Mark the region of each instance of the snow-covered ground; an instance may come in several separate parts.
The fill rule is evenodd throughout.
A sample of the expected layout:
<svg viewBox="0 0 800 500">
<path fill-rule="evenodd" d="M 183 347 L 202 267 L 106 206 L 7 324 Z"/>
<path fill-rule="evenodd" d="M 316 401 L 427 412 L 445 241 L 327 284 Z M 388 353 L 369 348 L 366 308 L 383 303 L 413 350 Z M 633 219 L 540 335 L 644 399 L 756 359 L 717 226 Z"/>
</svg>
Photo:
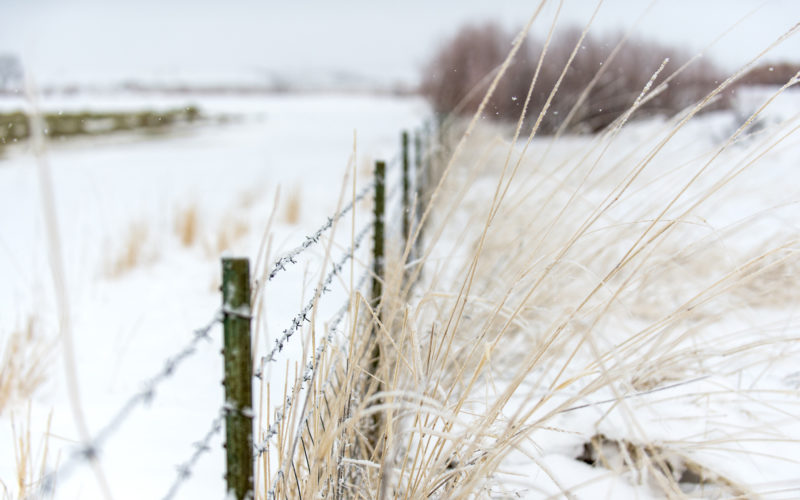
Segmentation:
<svg viewBox="0 0 800 500">
<path fill-rule="evenodd" d="M 790 89 L 760 114 L 756 124 L 728 145 L 727 139 L 777 88 L 741 90 L 736 111 L 699 115 L 674 134 L 676 121 L 655 120 L 629 124 L 615 137 L 536 138 L 531 144 L 487 233 L 473 277 L 468 271 L 500 179 L 509 145 L 496 129 L 477 129 L 452 170 L 441 206 L 458 205 L 429 261 L 428 275 L 438 268 L 436 306 L 418 309 L 419 329 L 445 328 L 458 301 L 444 293 L 467 289 L 463 314 L 455 314 L 453 358 L 444 361 L 443 389 L 452 391 L 445 413 L 462 397 L 464 410 L 450 416 L 460 424 L 447 434 L 444 458 L 477 464 L 502 448 L 496 471 L 480 494 L 501 498 L 652 498 L 688 496 L 694 498 L 799 498 L 797 473 L 800 430 L 797 418 L 798 300 L 798 201 L 797 170 L 800 159 L 800 92 Z M 656 476 L 667 462 L 678 485 Z M 424 379 L 411 389 L 440 397 Z M 593 437 L 605 456 L 587 448 Z M 460 379 L 452 374 L 464 363 L 469 367 Z M 457 484 L 445 497 L 463 495 Z M 468 191 L 461 202 L 455 193 L 462 187 Z M 512 168 L 522 149 L 513 147 Z M 448 477 L 443 463 L 437 477 Z M 498 417 L 482 420 L 501 407 Z M 516 386 L 506 402 L 502 394 Z M 599 462 L 595 468 L 577 459 Z"/>
<path fill-rule="evenodd" d="M 242 118 L 223 125 L 202 125 L 152 137 L 130 134 L 49 144 L 44 156 L 37 158 L 27 145 L 13 144 L 0 158 L 0 340 L 3 345 L 32 319 L 35 333 L 46 348 L 46 380 L 30 400 L 30 423 L 25 425 L 26 400 L 19 399 L 4 409 L 0 421 L 0 477 L 12 499 L 16 490 L 12 419 L 18 431 L 30 425 L 34 460 L 39 460 L 48 414 L 52 412 L 48 449 L 49 466 L 67 462 L 78 434 L 69 409 L 58 336 L 58 316 L 47 250 L 49 238 L 43 221 L 37 161 L 47 162 L 52 176 L 60 242 L 56 250 L 64 264 L 66 291 L 82 407 L 91 434 L 99 431 L 127 399 L 192 339 L 193 330 L 207 323 L 219 306 L 220 254 L 248 256 L 254 264 L 274 205 L 276 210 L 269 240 L 271 259 L 298 244 L 336 210 L 349 160 L 356 146 L 358 187 L 369 181 L 371 160 L 396 156 L 400 129 L 420 126 L 428 111 L 420 99 L 340 96 L 282 96 L 250 98 L 206 96 L 188 100 L 182 97 L 64 97 L 39 104 L 46 111 L 136 109 L 162 109 L 194 104 L 209 114 L 235 114 Z M 219 327 L 212 331 L 213 343 L 201 342 L 197 351 L 157 388 L 152 403 L 136 408 L 100 451 L 100 461 L 114 498 L 159 498 L 166 494 L 177 473 L 176 466 L 188 460 L 223 404 Z M 259 352 L 263 354 L 306 301 L 318 281 L 325 240 L 265 288 L 265 324 L 257 331 Z M 222 498 L 224 455 L 219 434 L 176 498 Z M 81 465 L 57 485 L 56 498 L 99 498 L 98 485 L 90 469 Z M 273 378 L 275 401 L 283 388 L 284 360 L 300 361 L 301 339 L 295 335 Z M 322 304 L 320 318 L 328 319 L 346 297 L 340 284 Z M 350 242 L 349 216 L 338 229 L 334 255 Z M 356 227 L 370 221 L 369 201 L 356 210 Z M 0 110 L 27 108 L 26 101 L 0 100 Z M 187 223 L 196 226 L 195 236 L 185 234 Z M 296 208 L 296 221 L 291 221 L 291 198 Z M 280 187 L 280 201 L 275 205 L 276 188 Z"/>
<path fill-rule="evenodd" d="M 36 446 L 52 409 L 49 457 L 64 462 L 77 435 L 68 405 L 57 335 L 58 325 L 36 169 L 37 161 L 48 161 L 52 175 L 81 397 L 90 431 L 97 432 L 132 393 L 192 338 L 192 330 L 206 323 L 217 308 L 221 251 L 256 259 L 279 185 L 282 189 L 272 228 L 270 259 L 297 245 L 335 210 L 357 130 L 358 185 L 366 183 L 372 158 L 392 158 L 397 150 L 399 129 L 419 126 L 428 110 L 419 99 L 289 95 L 269 98 L 121 99 L 44 102 L 44 109 L 160 109 L 196 103 L 204 112 L 243 115 L 227 125 L 205 125 L 155 137 L 124 135 L 54 144 L 38 159 L 21 144 L 8 149 L 0 160 L 0 303 L 0 339 L 4 341 L 33 317 L 36 332 L 50 344 L 46 381 L 31 400 L 30 435 Z M 796 476 L 798 450 L 796 340 L 798 199 L 797 175 L 800 147 L 796 131 L 800 96 L 792 90 L 767 109 L 751 134 L 727 148 L 665 214 L 665 220 L 680 220 L 680 228 L 644 258 L 630 282 L 609 281 L 620 294 L 611 302 L 604 290 L 590 306 L 609 310 L 570 319 L 565 335 L 555 338 L 548 368 L 561 366 L 581 331 L 593 331 L 591 347 L 609 355 L 600 369 L 589 348 L 578 350 L 561 377 L 536 365 L 486 435 L 511 436 L 504 424 L 517 412 L 545 401 L 532 415 L 539 426 L 507 455 L 487 487 L 498 497 L 550 498 L 568 492 L 578 498 L 652 498 L 657 490 L 642 474 L 590 466 L 575 459 L 593 435 L 677 451 L 736 484 L 686 492 L 697 497 L 731 494 L 741 484 L 768 498 L 796 498 L 800 489 Z M 491 229 L 462 330 L 470 336 L 507 291 L 509 306 L 521 303 L 528 286 L 584 219 L 671 128 L 662 119 L 627 125 L 594 169 L 588 169 L 599 150 L 591 137 L 536 138 Z M 506 376 L 568 316 L 654 217 L 702 167 L 748 114 L 774 89 L 758 89 L 742 94 L 738 111 L 699 116 L 672 138 L 618 201 L 559 264 L 566 270 L 522 308 L 487 375 L 477 380 L 463 415 L 480 416 L 511 381 Z M 137 408 L 101 450 L 100 461 L 115 498 L 162 497 L 216 416 L 222 400 L 219 328 L 157 391 L 151 404 Z M 478 131 L 453 173 L 452 188 L 465 186 L 468 194 L 445 222 L 444 234 L 428 260 L 423 288 L 437 275 L 436 300 L 446 300 L 456 292 L 493 195 L 505 151 L 502 140 Z M 308 298 L 318 279 L 324 242 L 265 289 L 265 326 L 257 331 L 259 352 L 265 352 Z M 783 240 L 795 243 L 770 256 L 774 265 L 720 302 L 679 309 L 694 293 L 726 289 L 713 280 Z M 177 498 L 215 498 L 223 496 L 223 455 L 218 435 Z M 0 477 L 13 496 L 15 467 L 10 410 L 6 409 L 0 424 Z M 58 486 L 56 498 L 99 498 L 98 482 L 84 465 Z M 342 283 L 321 305 L 321 317 L 329 318 L 345 298 Z M 180 223 L 195 212 L 198 235 L 187 245 L 181 242 Z M 274 402 L 283 390 L 282 360 L 271 373 Z M 721 190 L 707 197 L 710 187 L 740 167 L 747 167 Z M 301 340 L 294 337 L 283 360 L 300 361 Z M 299 207 L 299 221 L 290 224 L 287 212 L 293 190 Z M 677 383 L 686 384 L 619 401 L 615 398 Z M 368 202 L 356 210 L 356 227 L 369 221 Z M 346 247 L 351 232 L 347 224 L 339 228 L 337 243 Z M 13 405 L 18 430 L 24 419 L 25 401 Z M 551 239 L 538 241 L 552 219 L 559 221 Z M 650 330 L 671 310 L 679 311 L 659 330 Z M 609 369 L 614 383 L 592 387 Z M 612 443 L 606 443 L 610 462 L 621 460 Z M 589 159 L 569 173 L 584 151 Z M 681 212 L 702 198 L 701 209 Z M 0 102 L 0 110 L 26 104 Z M 784 134 L 790 134 L 774 148 L 767 147 Z M 424 310 L 417 326 L 428 327 Z M 538 204 L 552 190 L 548 206 Z"/>
</svg>

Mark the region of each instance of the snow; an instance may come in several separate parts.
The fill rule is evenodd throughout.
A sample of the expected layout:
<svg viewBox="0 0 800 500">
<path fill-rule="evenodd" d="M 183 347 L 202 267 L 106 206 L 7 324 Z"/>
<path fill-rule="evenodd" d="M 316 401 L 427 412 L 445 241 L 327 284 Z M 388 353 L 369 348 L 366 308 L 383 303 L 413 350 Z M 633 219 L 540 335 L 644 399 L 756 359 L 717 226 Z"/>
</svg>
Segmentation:
<svg viewBox="0 0 800 500">
<path fill-rule="evenodd" d="M 156 137 L 125 135 L 52 144 L 45 156 L 52 171 L 82 403 L 90 430 L 96 434 L 131 396 L 151 390 L 146 381 L 164 369 L 167 358 L 194 344 L 194 330 L 208 323 L 220 309 L 219 255 L 249 256 L 255 269 L 272 208 L 277 207 L 259 282 L 264 283 L 272 262 L 301 245 L 338 208 L 342 185 L 349 200 L 352 177 L 343 182 L 355 140 L 357 191 L 369 181 L 371 160 L 394 158 L 401 128 L 418 127 L 428 110 L 418 98 L 291 95 L 260 97 L 203 96 L 194 98 L 109 95 L 93 99 L 59 96 L 41 103 L 45 110 L 166 108 L 196 103 L 203 112 L 242 117 L 225 124 L 204 124 Z M 579 377 L 556 392 L 547 390 L 555 375 L 536 370 L 504 409 L 500 422 L 531 405 L 527 394 L 550 398 L 536 413 L 558 412 L 507 457 L 488 486 L 493 495 L 543 499 L 567 491 L 576 498 L 660 498 L 652 480 L 641 470 L 621 473 L 575 460 L 591 436 L 687 449 L 692 459 L 774 498 L 797 498 L 796 459 L 798 451 L 796 340 L 800 335 L 791 288 L 796 275 L 792 260 L 751 284 L 752 296 L 732 298 L 724 317 L 664 329 L 640 349 L 654 357 L 668 347 L 702 354 L 660 369 L 675 376 L 674 383 L 651 380 L 650 358 L 608 361 L 630 364 L 632 384 L 620 383 L 584 395 L 590 381 Z M 664 218 L 684 221 L 681 232 L 663 242 L 675 259 L 652 263 L 648 273 L 675 285 L 670 296 L 648 296 L 652 284 L 639 283 L 618 300 L 632 308 L 612 310 L 603 324 L 590 325 L 590 318 L 577 318 L 568 329 L 596 328 L 598 345 L 605 349 L 649 327 L 651 310 L 679 307 L 693 299 L 691 291 L 712 286 L 717 267 L 764 246 L 764 242 L 798 234 L 797 133 L 759 156 L 769 142 L 796 128 L 800 93 L 791 91 L 780 97 L 760 118 L 761 125 L 721 151 L 702 178 L 688 187 Z M 115 498 L 163 497 L 216 422 L 223 403 L 219 326 L 168 377 L 153 387 L 153 400 L 138 406 L 101 447 L 100 460 Z M 43 336 L 52 343 L 59 332 L 33 155 L 23 144 L 8 148 L 0 163 L 0 340 L 33 316 Z M 741 92 L 736 111 L 699 116 L 675 136 L 605 215 L 600 229 L 587 234 L 587 247 L 622 220 L 646 224 L 645 217 L 680 193 L 690 177 L 774 88 Z M 305 306 L 356 230 L 370 221 L 369 201 L 357 205 L 355 229 L 343 216 L 324 271 L 326 236 L 264 286 L 264 311 L 255 304 L 258 357 L 267 354 Z M 461 238 L 486 209 L 496 181 L 491 170 L 474 175 L 466 169 L 453 173 L 466 184 L 467 195 L 427 265 L 444 269 L 442 282 L 472 255 Z M 48 358 L 48 380 L 31 401 L 31 436 L 39 440 L 51 409 L 50 457 L 66 461 L 78 436 L 69 411 L 59 350 Z M 657 144 L 669 126 L 659 119 L 626 126 L 597 169 L 609 175 L 581 190 L 576 205 L 597 206 L 606 200 L 616 164 Z M 224 495 L 223 450 L 217 433 L 175 498 L 204 498 Z M 263 377 L 273 384 L 272 407 L 282 400 L 284 369 L 302 375 L 311 347 L 302 345 L 308 326 L 288 340 L 276 363 L 268 363 Z M 572 262 L 574 281 L 558 285 L 565 298 L 602 276 L 602 264 L 619 256 L 621 246 L 609 244 L 593 263 Z M 565 137 L 551 147 L 547 138 L 537 139 L 527 157 L 540 158 L 547 149 L 552 165 L 565 165 L 594 138 Z M 91 468 L 79 466 L 58 486 L 56 498 L 101 498 Z M 540 303 L 520 318 L 520 334 L 536 335 L 552 317 L 560 320 L 567 305 Z M 518 199 L 533 185 L 569 185 L 569 168 L 543 172 L 530 167 L 530 176 L 510 188 L 509 199 Z M 517 230 L 487 242 L 487 253 L 500 248 L 493 279 L 504 281 L 504 266 L 520 252 Z M 349 262 L 321 303 L 317 321 L 331 320 L 350 286 Z M 704 249 L 684 244 L 711 241 L 716 252 L 703 270 L 680 261 L 683 253 Z M 184 247 L 174 226 L 190 207 L 197 212 L 198 237 Z M 296 225 L 285 221 L 286 195 L 295 186 L 300 192 L 300 220 Z M 0 453 L 0 478 L 11 487 L 15 466 L 12 452 Z M 136 264 L 112 274 L 113 263 L 133 245 L 140 250 Z M 11 413 L 0 418 L 0 449 L 12 450 Z M 504 208 L 494 225 L 513 223 L 520 212 Z M 24 101 L 0 100 L 0 110 L 26 106 Z M 353 262 L 356 277 L 368 260 L 362 251 Z M 691 496 L 712 497 L 725 491 L 691 491 Z M 497 389 L 480 379 L 475 394 Z M 582 352 L 574 365 L 581 367 L 594 361 Z M 684 212 L 702 199 L 702 208 L 681 219 Z M 18 401 L 14 411 L 18 424 L 26 406 Z M 463 322 L 479 321 L 477 304 Z M 480 397 L 465 406 L 480 415 Z M 702 337 L 683 338 L 686 331 L 704 331 Z M 563 203 L 570 193 L 557 193 L 554 204 Z M 712 197 L 702 195 L 719 185 Z M 218 245 L 224 235 L 232 244 Z"/>
<path fill-rule="evenodd" d="M 480 332 L 495 333 L 482 310 L 501 302 L 511 311 L 521 300 L 520 311 L 493 357 L 498 358 L 469 393 L 467 415 L 483 416 L 540 345 L 552 340 L 545 368 L 533 368 L 498 416 L 482 447 L 507 435 L 520 412 L 532 411 L 526 423 L 537 429 L 513 447 L 485 487 L 498 496 L 530 498 L 659 498 L 665 494 L 645 467 L 631 471 L 590 466 L 576 459 L 590 438 L 601 435 L 609 440 L 674 450 L 735 484 L 712 487 L 681 483 L 687 494 L 703 498 L 729 497 L 748 490 L 769 498 L 796 498 L 800 489 L 796 476 L 798 438 L 796 376 L 798 325 L 796 273 L 799 189 L 796 182 L 800 143 L 798 132 L 800 92 L 792 89 L 771 103 L 759 119 L 763 126 L 726 143 L 742 121 L 778 89 L 766 88 L 743 91 L 735 110 L 698 116 L 672 137 L 672 123 L 661 120 L 628 124 L 607 151 L 598 137 L 564 137 L 553 143 L 547 136 L 535 139 L 488 233 L 473 287 L 481 297 L 469 297 L 458 331 L 469 347 Z M 468 189 L 465 200 L 449 223 L 430 263 L 435 266 L 462 248 L 475 248 L 507 152 L 491 131 L 473 133 L 475 146 L 456 164 L 449 190 Z M 609 274 L 661 209 L 665 228 L 668 221 L 680 221 L 641 260 L 641 268 Z M 764 260 L 771 263 L 763 275 L 739 289 L 732 284 L 747 273 L 746 260 L 785 243 Z M 441 267 L 440 286 L 448 291 L 461 283 L 471 255 L 458 256 L 459 264 Z M 610 206 L 556 263 L 554 256 L 594 208 Z M 543 282 L 536 295 L 521 297 L 550 267 L 568 269 Z M 635 178 L 627 174 L 653 151 L 657 153 Z M 574 356 L 560 377 L 554 373 L 574 348 Z M 471 172 L 477 156 L 491 158 L 482 169 Z M 661 322 L 665 310 L 687 315 Z M 607 457 L 612 468 L 623 461 L 619 453 Z M 558 225 L 534 224 L 536 215 L 548 223 L 552 216 Z M 463 241 L 464 228 L 474 228 Z M 597 353 L 608 354 L 600 364 Z"/>
<path fill-rule="evenodd" d="M 326 95 L 304 96 L 283 95 L 248 98 L 206 96 L 191 99 L 205 112 L 242 116 L 226 125 L 206 124 L 150 138 L 131 134 L 52 144 L 46 153 L 55 188 L 55 208 L 59 226 L 82 406 L 91 433 L 97 433 L 133 394 L 151 389 L 141 384 L 165 368 L 165 360 L 192 343 L 194 330 L 208 323 L 220 308 L 219 282 L 221 253 L 250 257 L 253 271 L 279 186 L 282 190 L 270 235 L 269 263 L 313 233 L 337 207 L 348 160 L 356 146 L 358 188 L 369 181 L 371 159 L 395 156 L 399 143 L 399 129 L 419 126 L 428 109 L 419 99 Z M 205 436 L 223 404 L 220 326 L 211 329 L 211 341 L 197 341 L 196 351 L 153 388 L 153 399 L 135 408 L 99 451 L 102 467 L 115 498 L 155 498 L 164 496 L 177 476 L 177 466 L 187 461 L 195 450 L 193 444 Z M 0 261 L 0 339 L 4 341 L 31 315 L 48 343 L 56 343 L 58 327 L 34 157 L 25 144 L 9 147 L 0 161 Z M 309 298 L 316 283 L 328 241 L 327 234 L 264 288 L 264 307 L 255 348 L 261 356 Z M 49 443 L 50 466 L 67 461 L 77 436 L 67 401 L 60 350 L 55 345 L 47 360 L 47 381 L 32 399 L 30 423 L 35 447 L 51 410 L 53 418 Z M 222 496 L 224 457 L 219 434 L 211 440 L 211 452 L 201 458 L 175 498 Z M 93 99 L 79 95 L 72 99 L 61 96 L 40 103 L 43 110 L 96 109 L 159 109 L 189 104 L 181 98 L 167 96 L 148 99 L 126 96 Z M 56 498 L 100 498 L 100 493 L 90 468 L 79 465 L 68 478 L 59 481 Z M 3 413 L 0 425 L 0 478 L 12 488 L 15 467 L 9 411 Z M 277 363 L 268 363 L 267 380 L 282 388 L 285 359 L 304 365 L 300 333 L 289 341 Z M 317 321 L 327 321 L 343 302 L 348 280 L 335 280 L 331 294 L 321 303 Z M 175 222 L 191 208 L 197 212 L 197 238 L 189 247 L 181 244 Z M 296 225 L 285 222 L 286 197 L 292 187 L 299 191 L 300 219 Z M 334 260 L 350 242 L 349 215 L 338 224 Z M 115 259 L 123 259 L 131 245 L 140 248 L 136 264 L 111 273 Z M 369 201 L 357 205 L 356 227 L 369 222 Z M 14 413 L 18 426 L 26 406 L 19 402 Z M 230 233 L 231 246 L 220 249 L 218 239 Z M 0 101 L 0 109 L 17 108 L 20 101 Z"/>
</svg>

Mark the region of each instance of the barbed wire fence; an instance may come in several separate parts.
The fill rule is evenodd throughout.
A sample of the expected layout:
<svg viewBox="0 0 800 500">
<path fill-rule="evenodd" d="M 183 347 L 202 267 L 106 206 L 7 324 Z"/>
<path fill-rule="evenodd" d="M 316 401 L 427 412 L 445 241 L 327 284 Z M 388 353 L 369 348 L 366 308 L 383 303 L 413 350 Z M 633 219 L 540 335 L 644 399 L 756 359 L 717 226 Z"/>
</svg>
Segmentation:
<svg viewBox="0 0 800 500">
<path fill-rule="evenodd" d="M 256 459 L 269 452 L 271 439 L 281 433 L 288 447 L 284 450 L 286 459 L 271 475 L 271 481 L 266 492 L 266 500 L 272 500 L 278 497 L 279 483 L 293 480 L 298 494 L 302 499 L 301 485 L 307 478 L 302 479 L 298 473 L 299 465 L 304 462 L 306 474 L 312 470 L 310 455 L 306 445 L 306 438 L 313 447 L 316 439 L 309 422 L 318 419 L 323 433 L 326 429 L 325 409 L 329 418 L 333 418 L 328 400 L 328 390 L 336 392 L 339 382 L 334 382 L 337 363 L 329 359 L 326 374 L 320 373 L 318 368 L 322 356 L 332 344 L 335 335 L 345 333 L 337 328 L 345 313 L 353 306 L 355 295 L 351 293 L 329 326 L 328 333 L 289 395 L 285 395 L 283 406 L 275 411 L 275 420 L 262 432 L 262 440 L 257 446 Z M 397 256 L 404 254 L 409 243 L 411 217 L 417 222 L 421 213 L 416 206 L 421 197 L 422 180 L 424 176 L 420 173 L 423 155 L 421 151 L 416 151 L 415 174 L 410 170 L 409 139 L 407 133 L 403 133 L 401 154 L 386 166 L 387 170 L 395 166 L 403 168 L 397 170 L 394 182 L 385 181 L 391 170 L 384 175 L 378 172 L 385 170 L 377 161 L 375 178 L 383 178 L 385 196 L 378 197 L 376 184 L 376 199 L 382 198 L 382 209 L 376 209 L 373 222 L 375 232 L 380 231 L 382 239 L 397 238 L 402 242 Z M 385 267 L 381 261 L 381 266 L 372 266 L 364 272 L 353 290 L 359 291 L 369 277 L 382 282 L 386 279 Z M 286 431 L 281 428 L 287 417 L 302 400 L 304 406 L 293 414 L 293 430 Z M 348 363 L 349 352 L 338 351 L 341 363 Z M 317 376 L 324 377 L 314 392 L 309 388 L 301 394 L 308 387 L 313 387 Z M 375 311 L 380 310 L 380 300 L 376 303 L 371 296 L 369 300 Z M 372 255 L 373 263 L 385 259 L 376 252 Z M 414 144 L 420 149 L 422 142 L 419 132 Z M 340 469 L 343 457 L 337 457 L 335 468 Z M 285 482 L 281 498 L 287 497 L 288 487 Z M 295 458 L 296 453 L 298 463 L 296 467 Z M 404 255 L 408 261 L 410 255 Z"/>
<path fill-rule="evenodd" d="M 57 480 L 63 481 L 69 478 L 79 466 L 97 459 L 104 445 L 122 426 L 129 418 L 135 409 L 152 401 L 159 386 L 173 376 L 184 362 L 198 351 L 198 345 L 203 341 L 211 341 L 211 329 L 222 320 L 222 311 L 220 307 L 213 315 L 211 320 L 204 326 L 193 331 L 190 341 L 181 349 L 165 360 L 160 370 L 142 384 L 143 388 L 135 393 L 117 410 L 112 418 L 107 422 L 90 442 L 81 444 L 57 470 L 51 471 L 44 476 L 36 494 L 37 498 L 52 494 Z"/>
<path fill-rule="evenodd" d="M 157 372 L 141 384 L 141 389 L 131 394 L 89 443 L 81 443 L 58 468 L 45 474 L 37 488 L 25 498 L 41 498 L 54 495 L 56 484 L 68 479 L 81 467 L 99 459 L 107 442 L 122 429 L 137 408 L 152 403 L 159 388 L 176 374 L 186 361 L 198 352 L 201 343 L 211 343 L 214 327 L 222 323 L 227 313 L 252 319 L 249 312 L 230 311 L 220 306 L 206 324 L 192 331 L 189 340 L 178 350 L 166 358 Z M 333 316 L 319 345 L 310 355 L 282 410 L 277 411 L 273 422 L 261 432 L 259 441 L 253 444 L 252 456 L 254 461 L 269 451 L 270 440 L 277 435 L 285 415 L 314 376 L 324 353 L 334 343 L 342 322 L 351 306 L 354 294 L 363 288 L 372 273 L 368 265 L 364 270 L 345 300 Z M 266 365 L 275 361 L 293 335 L 306 323 L 310 322 L 309 315 L 324 295 L 331 291 L 335 278 L 340 275 L 348 261 L 354 260 L 366 237 L 374 231 L 375 223 L 371 222 L 357 231 L 350 246 L 332 266 L 303 308 L 292 317 L 290 325 L 274 341 L 274 346 L 268 354 L 261 357 L 253 378 L 262 379 Z M 328 217 L 315 231 L 305 237 L 300 244 L 284 253 L 273 262 L 263 283 L 254 280 L 254 288 L 262 287 L 291 265 L 297 264 L 300 256 L 322 240 L 325 234 L 340 220 L 375 191 L 377 184 L 375 178 L 361 188 L 344 207 Z M 186 460 L 176 466 L 176 476 L 163 498 L 173 499 L 182 485 L 190 479 L 195 468 L 202 456 L 210 451 L 212 439 L 222 431 L 227 415 L 236 410 L 226 401 L 217 410 L 205 434 L 192 444 L 193 450 Z M 406 165 L 397 182 L 393 183 L 385 198 L 390 201 L 409 187 L 408 174 L 408 150 L 396 155 L 387 164 L 389 168 L 397 167 L 404 160 Z M 392 209 L 392 230 L 400 227 L 400 215 L 410 210 L 407 191 L 400 200 L 405 203 Z M 286 473 L 279 467 L 267 496 L 273 498 L 278 479 Z M 308 427 L 309 413 L 303 412 L 298 433 L 302 433 L 303 426 Z"/>
</svg>

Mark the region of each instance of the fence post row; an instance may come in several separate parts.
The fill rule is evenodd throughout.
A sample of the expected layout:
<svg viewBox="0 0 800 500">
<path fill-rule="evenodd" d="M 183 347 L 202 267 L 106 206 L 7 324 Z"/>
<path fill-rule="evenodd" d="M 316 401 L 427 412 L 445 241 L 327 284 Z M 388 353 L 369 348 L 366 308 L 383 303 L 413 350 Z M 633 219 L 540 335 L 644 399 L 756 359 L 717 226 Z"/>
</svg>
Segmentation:
<svg viewBox="0 0 800 500">
<path fill-rule="evenodd" d="M 224 329 L 224 370 L 226 438 L 226 479 L 228 496 L 240 500 L 254 497 L 252 410 L 252 384 L 250 279 L 249 260 L 241 258 L 222 258 L 223 325 Z M 385 161 L 375 161 L 375 175 L 373 246 L 373 273 L 370 300 L 379 322 L 382 322 L 381 304 L 385 274 L 384 250 L 385 228 L 385 197 L 386 165 Z M 404 131 L 402 135 L 403 201 L 403 236 L 406 250 L 411 234 L 411 206 L 410 193 L 411 185 L 409 151 L 409 133 Z M 423 135 L 416 131 L 415 138 L 415 168 L 416 214 L 420 218 L 427 193 L 422 191 L 431 169 L 423 154 Z M 379 334 L 377 324 L 371 331 L 375 341 L 369 371 L 377 380 L 381 357 Z M 377 445 L 382 431 L 380 414 L 375 414 L 373 418 L 373 431 L 370 440 L 373 446 Z M 416 245 L 420 245 L 421 229 Z"/>
<path fill-rule="evenodd" d="M 222 258 L 222 282 L 224 341 L 224 373 L 226 429 L 225 439 L 227 496 L 240 500 L 254 498 L 253 465 L 252 384 L 250 278 L 249 261 L 243 258 Z"/>
</svg>

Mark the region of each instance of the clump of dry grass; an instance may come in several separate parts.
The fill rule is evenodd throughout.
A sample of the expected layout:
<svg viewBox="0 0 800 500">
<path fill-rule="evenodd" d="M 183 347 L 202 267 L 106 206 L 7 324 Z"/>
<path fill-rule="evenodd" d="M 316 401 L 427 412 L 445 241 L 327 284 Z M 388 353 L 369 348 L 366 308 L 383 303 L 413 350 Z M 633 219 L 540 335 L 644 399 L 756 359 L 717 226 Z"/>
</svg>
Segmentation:
<svg viewBox="0 0 800 500">
<path fill-rule="evenodd" d="M 727 187 L 800 129 L 795 120 L 782 124 L 745 151 L 731 147 L 761 108 L 724 142 L 702 144 L 687 164 L 687 151 L 668 147 L 681 134 L 696 134 L 691 120 L 736 80 L 725 80 L 690 109 L 628 148 L 627 121 L 642 102 L 661 91 L 654 75 L 611 129 L 590 139 L 534 140 L 536 125 L 525 130 L 529 140 L 517 145 L 525 120 L 521 118 L 511 141 L 475 125 L 497 88 L 491 84 L 472 121 L 449 129 L 456 140 L 437 150 L 449 152 L 438 167 L 442 177 L 426 212 L 425 278 L 414 288 L 415 272 L 408 273 L 399 252 L 389 253 L 380 307 L 354 291 L 345 332 L 321 359 L 308 382 L 299 369 L 282 390 L 281 422 L 272 452 L 262 456 L 259 495 L 265 498 L 476 498 L 519 493 L 504 484 L 513 478 L 538 495 L 573 497 L 584 485 L 551 469 L 540 447 L 554 432 L 572 436 L 577 460 L 581 445 L 597 435 L 598 448 L 624 457 L 608 474 L 637 482 L 653 496 L 681 497 L 692 473 L 727 495 L 760 495 L 759 485 L 715 471 L 751 452 L 750 443 L 798 440 L 782 434 L 788 427 L 778 401 L 789 403 L 797 391 L 757 387 L 756 381 L 798 353 L 790 312 L 764 324 L 744 319 L 743 310 L 765 315 L 800 299 L 800 288 L 785 279 L 800 255 L 796 231 L 775 231 L 753 241 L 739 238 L 754 227 L 750 217 L 723 228 L 706 222 Z M 665 406 L 679 404 L 695 418 L 690 425 Z M 512 458 L 525 461 L 522 479 L 507 471 Z M 781 292 L 774 302 L 765 297 L 774 279 L 780 279 Z M 720 425 L 708 406 L 737 415 Z M 658 398 L 667 383 L 683 392 Z M 668 438 L 658 436 L 659 425 L 671 425 Z M 596 446 L 585 459 L 601 463 Z M 521 37 L 505 60 L 509 62 L 522 43 Z M 775 451 L 775 460 L 794 459 Z M 615 430 L 614 438 L 605 437 L 603 429 Z M 712 437 L 703 429 L 715 425 Z"/>
<path fill-rule="evenodd" d="M 192 203 L 179 210 L 176 216 L 174 226 L 174 231 L 183 247 L 191 247 L 196 243 L 199 237 L 199 227 L 200 225 L 198 209 L 196 204 Z"/>
<path fill-rule="evenodd" d="M 287 198 L 284 209 L 283 217 L 285 222 L 293 225 L 298 223 L 301 217 L 302 199 L 302 192 L 300 186 L 295 186 L 290 192 Z"/>
<path fill-rule="evenodd" d="M 31 401 L 37 391 L 47 380 L 53 353 L 52 343 L 44 335 L 39 324 L 34 316 L 29 316 L 23 326 L 9 333 L 3 347 L 0 369 L 0 415 L 10 414 L 16 471 L 15 484 L 12 488 L 1 481 L 4 491 L 3 498 L 27 498 L 37 489 L 40 482 L 47 472 L 48 458 L 47 442 L 48 438 L 50 418 L 38 450 L 34 448 L 31 436 Z M 27 402 L 27 411 L 23 420 L 19 422 L 14 411 L 23 402 Z"/>
<path fill-rule="evenodd" d="M 34 393 L 47 379 L 48 368 L 51 358 L 51 346 L 42 333 L 35 317 L 30 315 L 23 326 L 9 333 L 3 346 L 2 361 L 0 368 L 0 414 L 21 401 L 30 400 Z"/>
<path fill-rule="evenodd" d="M 48 416 L 47 423 L 38 447 L 34 445 L 31 434 L 31 418 L 30 403 L 25 417 L 21 425 L 13 415 L 11 421 L 16 471 L 16 482 L 14 495 L 12 496 L 7 485 L 0 482 L 5 490 L 4 497 L 9 499 L 14 498 L 22 499 L 33 498 L 43 498 L 41 486 L 42 482 L 50 473 L 49 439 L 52 414 Z M 50 489 L 50 497 L 54 497 L 54 490 Z"/>
<path fill-rule="evenodd" d="M 120 247 L 115 256 L 109 257 L 106 263 L 106 267 L 105 275 L 111 278 L 118 278 L 138 267 L 144 265 L 154 262 L 158 258 L 158 253 L 151 244 L 151 233 L 149 224 L 144 221 L 133 221 L 127 228 Z"/>
<path fill-rule="evenodd" d="M 256 203 L 263 190 L 260 186 L 240 191 L 235 198 L 235 207 L 224 213 L 216 231 L 212 234 L 203 231 L 205 222 L 199 206 L 194 202 L 188 204 L 178 210 L 174 224 L 174 233 L 182 245 L 188 248 L 200 243 L 210 256 L 216 257 L 222 252 L 231 248 L 233 244 L 247 234 L 250 228 L 245 215 Z"/>
</svg>

